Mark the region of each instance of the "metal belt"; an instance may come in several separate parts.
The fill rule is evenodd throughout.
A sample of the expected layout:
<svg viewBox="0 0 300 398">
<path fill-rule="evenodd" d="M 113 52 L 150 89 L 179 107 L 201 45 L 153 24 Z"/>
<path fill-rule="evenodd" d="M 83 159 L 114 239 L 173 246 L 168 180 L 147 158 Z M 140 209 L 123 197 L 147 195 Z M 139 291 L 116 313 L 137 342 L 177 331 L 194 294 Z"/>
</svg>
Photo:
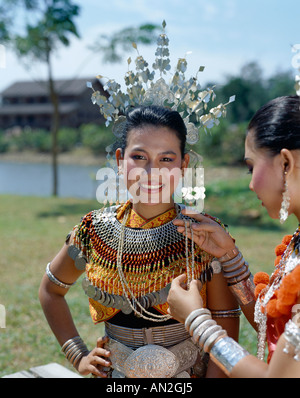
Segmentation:
<svg viewBox="0 0 300 398">
<path fill-rule="evenodd" d="M 159 326 L 151 328 L 141 328 L 137 329 L 124 327 L 105 322 L 105 330 L 107 335 L 111 338 L 131 348 L 136 349 L 145 345 L 150 344 L 156 344 L 165 347 L 169 347 L 177 344 L 189 338 L 190 337 L 188 333 L 185 329 L 183 324 L 179 323 L 169 325 Z"/>
<path fill-rule="evenodd" d="M 196 363 L 198 355 L 198 351 L 191 339 L 186 340 L 170 348 L 166 348 L 159 345 L 148 344 L 135 350 L 131 349 L 125 345 L 112 339 L 104 347 L 109 350 L 111 354 L 110 356 L 112 371 L 109 377 L 116 378 L 124 377 L 131 378 L 166 378 L 179 377 L 189 378 L 190 376 L 188 372 Z"/>
</svg>

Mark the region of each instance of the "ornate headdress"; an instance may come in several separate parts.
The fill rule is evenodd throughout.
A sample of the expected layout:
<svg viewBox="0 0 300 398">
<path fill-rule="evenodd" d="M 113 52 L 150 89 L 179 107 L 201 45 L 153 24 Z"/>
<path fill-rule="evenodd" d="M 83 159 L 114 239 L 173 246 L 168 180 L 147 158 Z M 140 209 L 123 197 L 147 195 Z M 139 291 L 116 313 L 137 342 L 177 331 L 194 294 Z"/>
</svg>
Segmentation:
<svg viewBox="0 0 300 398">
<path fill-rule="evenodd" d="M 187 68 L 187 62 L 185 58 L 180 58 L 177 63 L 175 72 L 168 84 L 162 76 L 171 70 L 168 46 L 169 40 L 165 32 L 166 24 L 164 20 L 162 24 L 163 31 L 159 36 L 157 40 L 157 48 L 155 54 L 156 58 L 153 64 L 153 72 L 149 71 L 148 64 L 143 57 L 139 53 L 135 61 L 136 67 L 136 73 L 129 69 L 124 78 L 126 87 L 126 92 L 122 92 L 121 85 L 114 80 L 110 80 L 105 84 L 104 88 L 109 94 L 108 98 L 96 91 L 92 95 L 92 102 L 100 107 L 100 113 L 105 117 L 107 126 L 113 121 L 113 126 L 112 130 L 117 139 L 122 136 L 123 125 L 126 120 L 126 112 L 131 108 L 140 106 L 153 105 L 165 106 L 171 109 L 179 112 L 183 119 L 187 128 L 187 143 L 191 145 L 196 144 L 199 138 L 199 129 L 204 128 L 204 130 L 209 129 L 215 125 L 219 124 L 219 118 L 226 114 L 226 106 L 235 100 L 235 96 L 230 97 L 228 103 L 216 106 L 207 111 L 209 101 L 215 99 L 215 94 L 212 87 L 202 90 L 197 78 L 197 74 L 205 69 L 201 65 L 195 77 L 186 80 L 184 73 Z M 157 70 L 159 73 L 159 77 L 155 82 L 155 74 Z M 93 89 L 92 84 L 88 81 L 87 86 Z M 132 59 L 128 58 L 128 66 L 130 66 Z M 133 46 L 137 51 L 137 46 L 133 42 Z M 103 76 L 97 76 L 98 79 L 103 79 Z"/>
<path fill-rule="evenodd" d="M 92 84 L 88 81 L 87 86 L 93 89 L 92 102 L 98 105 L 101 113 L 106 120 L 106 126 L 113 122 L 112 131 L 117 140 L 106 148 L 107 152 L 108 166 L 113 169 L 118 170 L 114 161 L 114 153 L 116 148 L 120 147 L 119 142 L 122 137 L 126 120 L 126 114 L 130 109 L 141 106 L 156 105 L 166 107 L 179 113 L 183 119 L 187 129 L 186 143 L 192 146 L 199 141 L 199 129 L 211 129 L 214 125 L 218 125 L 221 117 L 226 115 L 226 106 L 235 100 L 235 96 L 231 96 L 226 104 L 220 104 L 214 107 L 208 108 L 208 103 L 216 97 L 213 87 L 202 90 L 197 78 L 198 72 L 204 71 L 204 66 L 200 66 L 195 77 L 185 79 L 185 73 L 187 69 L 187 62 L 185 58 L 179 58 L 175 71 L 168 83 L 164 77 L 171 69 L 169 54 L 169 40 L 165 32 L 166 24 L 164 20 L 162 24 L 163 32 L 158 36 L 155 62 L 152 64 L 153 70 L 149 70 L 147 61 L 139 54 L 135 42 L 132 46 L 137 50 L 138 55 L 135 61 L 135 72 L 129 69 L 124 78 L 127 91 L 122 92 L 121 85 L 110 78 L 104 86 L 104 90 L 108 93 L 108 98 L 92 88 Z M 199 188 L 199 178 L 194 172 L 185 193 L 182 189 L 183 198 L 190 204 L 200 198 L 204 200 L 204 187 Z M 193 169 L 199 168 L 203 158 L 193 151 L 189 151 Z M 124 187 L 120 190 L 120 182 L 117 182 L 117 192 L 124 192 Z M 133 61 L 128 58 L 128 69 Z M 193 187 L 202 190 L 199 195 Z M 159 77 L 155 79 L 156 72 L 160 73 Z M 100 80 L 104 78 L 100 75 L 96 77 Z"/>
</svg>

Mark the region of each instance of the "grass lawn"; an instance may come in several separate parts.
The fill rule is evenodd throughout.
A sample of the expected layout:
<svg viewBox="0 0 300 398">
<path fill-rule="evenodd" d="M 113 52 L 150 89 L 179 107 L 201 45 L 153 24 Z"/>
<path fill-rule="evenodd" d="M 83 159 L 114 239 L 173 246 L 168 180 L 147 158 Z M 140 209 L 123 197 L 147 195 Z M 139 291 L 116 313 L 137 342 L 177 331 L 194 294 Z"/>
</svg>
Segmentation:
<svg viewBox="0 0 300 398">
<path fill-rule="evenodd" d="M 0 228 L 1 244 L 0 267 L 0 304 L 4 305 L 6 310 L 6 328 L 0 329 L 0 376 L 51 362 L 58 362 L 72 369 L 60 352 L 60 348 L 48 326 L 41 309 L 38 298 L 38 288 L 47 263 L 52 259 L 62 245 L 67 234 L 73 226 L 79 222 L 81 216 L 100 205 L 95 201 L 59 198 L 44 198 L 0 195 Z M 205 211 L 220 218 L 229 228 L 230 233 L 235 237 L 238 246 L 249 263 L 253 274 L 259 270 L 272 271 L 275 257 L 274 248 L 286 233 L 293 233 L 298 223 L 293 217 L 283 227 L 276 221 L 270 220 L 253 193 L 248 189 L 249 177 L 245 175 L 244 169 L 211 169 L 206 176 L 206 192 Z M 97 338 L 102 335 L 103 329 L 101 325 L 94 326 L 89 315 L 88 306 L 79 281 L 70 291 L 67 297 L 75 322 L 82 337 L 90 348 L 94 345 Z M 256 335 L 242 316 L 240 343 L 252 353 L 256 353 Z"/>
</svg>

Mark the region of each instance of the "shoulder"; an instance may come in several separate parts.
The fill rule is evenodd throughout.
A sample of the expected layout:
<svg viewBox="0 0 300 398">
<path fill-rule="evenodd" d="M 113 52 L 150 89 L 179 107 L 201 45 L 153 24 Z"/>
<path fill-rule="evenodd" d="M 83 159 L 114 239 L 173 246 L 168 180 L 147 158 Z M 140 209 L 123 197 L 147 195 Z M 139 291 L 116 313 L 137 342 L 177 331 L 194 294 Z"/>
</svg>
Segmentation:
<svg viewBox="0 0 300 398">
<path fill-rule="evenodd" d="M 116 224 L 117 206 L 113 206 L 105 208 L 97 209 L 91 211 L 83 216 L 78 224 L 74 226 L 73 231 L 75 239 L 76 240 L 87 243 L 94 237 L 99 236 L 104 232 L 110 231 Z"/>
<path fill-rule="evenodd" d="M 93 224 L 94 224 L 105 221 L 109 218 L 113 217 L 115 218 L 118 212 L 118 210 L 120 206 L 111 206 L 109 207 L 92 210 L 81 218 L 80 224 L 88 225 Z"/>
</svg>

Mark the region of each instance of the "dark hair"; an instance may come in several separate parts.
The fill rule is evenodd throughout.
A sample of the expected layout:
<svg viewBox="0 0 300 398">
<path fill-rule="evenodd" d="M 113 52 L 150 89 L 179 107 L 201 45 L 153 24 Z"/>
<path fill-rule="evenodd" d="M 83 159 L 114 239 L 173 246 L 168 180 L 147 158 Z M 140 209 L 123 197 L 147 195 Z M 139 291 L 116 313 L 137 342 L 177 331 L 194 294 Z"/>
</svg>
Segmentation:
<svg viewBox="0 0 300 398">
<path fill-rule="evenodd" d="M 151 105 L 153 106 L 144 106 L 136 108 L 130 110 L 126 116 L 127 119 L 123 133 L 121 147 L 124 154 L 126 148 L 128 135 L 130 131 L 136 128 L 141 128 L 147 126 L 166 127 L 174 131 L 180 142 L 180 146 L 182 157 L 183 157 L 185 152 L 186 136 L 187 132 L 185 124 L 181 116 L 177 111 L 173 111 L 167 108 Z"/>
<path fill-rule="evenodd" d="M 281 149 L 285 148 L 291 150 L 296 149 L 300 149 L 300 100 L 298 96 L 283 96 L 270 101 L 258 110 L 251 120 L 248 126 L 248 133 L 251 129 L 254 134 L 254 141 L 257 148 L 264 148 L 268 149 L 271 155 L 274 156 L 280 153 Z"/>
</svg>

